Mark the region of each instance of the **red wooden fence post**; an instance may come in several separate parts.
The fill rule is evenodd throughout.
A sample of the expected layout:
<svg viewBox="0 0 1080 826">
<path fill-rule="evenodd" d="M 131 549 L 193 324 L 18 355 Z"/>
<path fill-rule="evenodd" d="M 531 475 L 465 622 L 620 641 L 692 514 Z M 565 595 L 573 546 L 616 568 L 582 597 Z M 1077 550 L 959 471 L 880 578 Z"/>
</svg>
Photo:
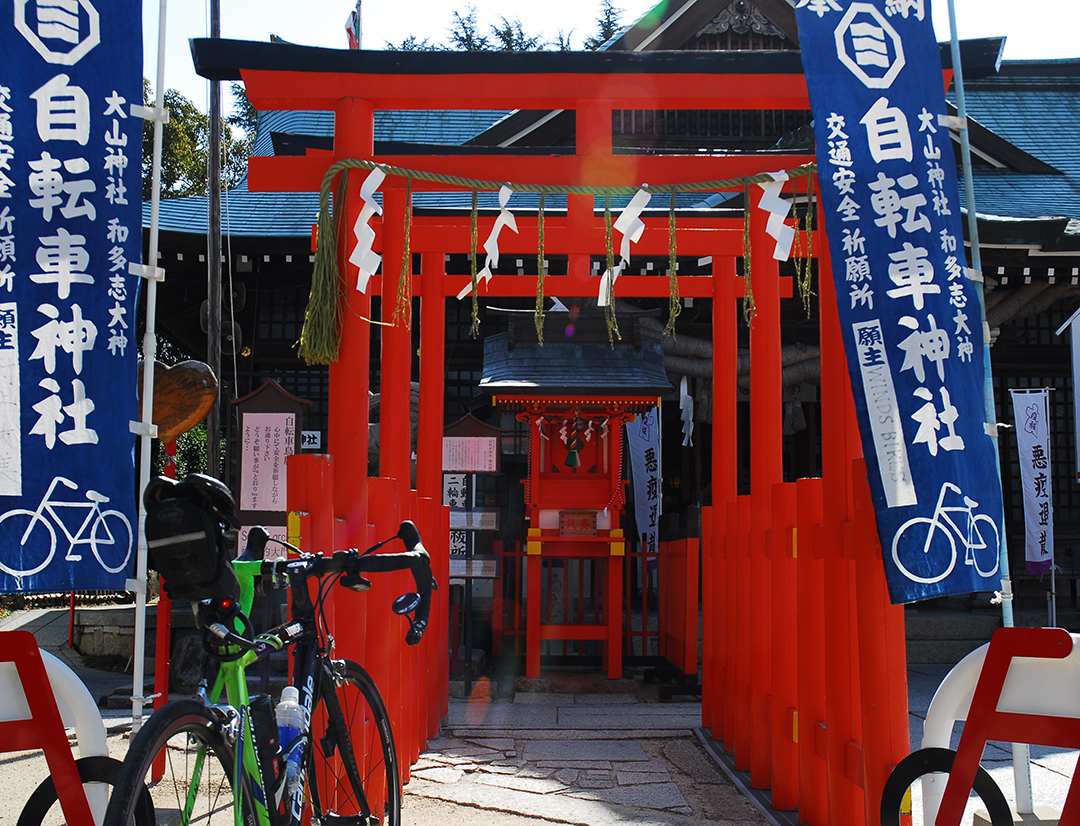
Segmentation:
<svg viewBox="0 0 1080 826">
<path fill-rule="evenodd" d="M 872 500 L 867 482 L 865 460 L 852 462 L 852 477 L 855 499 L 856 536 L 857 553 L 856 566 L 859 625 L 859 651 L 865 790 L 866 823 L 874 826 L 880 822 L 880 804 L 882 789 L 892 767 L 910 752 L 907 700 L 906 655 L 903 606 L 890 605 Z"/>
<path fill-rule="evenodd" d="M 851 750 L 858 746 L 858 729 L 862 725 L 857 708 L 858 653 L 853 558 L 845 558 L 845 525 L 853 516 L 850 486 L 850 461 L 860 454 L 845 353 L 839 324 L 831 263 L 827 244 L 819 244 L 819 269 L 822 387 L 830 389 L 822 397 L 822 448 L 823 478 L 830 494 L 824 499 L 826 713 L 828 753 L 829 823 L 851 825 L 862 823 L 864 810 L 862 789 L 856 784 L 857 772 L 848 770 Z"/>
<path fill-rule="evenodd" d="M 799 775 L 798 809 L 801 821 L 812 826 L 828 826 L 828 804 L 824 722 L 826 718 L 824 590 L 824 569 L 820 539 L 823 505 L 823 479 L 804 478 L 796 481 L 798 517 L 793 545 L 796 557 L 798 581 L 798 697 L 796 729 L 798 735 Z"/>
<path fill-rule="evenodd" d="M 438 510 L 442 503 L 442 443 L 444 394 L 445 318 L 445 300 L 441 283 L 445 273 L 445 256 L 441 253 L 423 253 L 421 257 L 421 292 L 420 405 L 417 444 L 417 492 L 430 501 L 422 536 L 432 558 L 433 572 L 438 572 L 438 562 L 445 554 L 445 535 L 440 532 L 441 525 Z M 441 717 L 448 709 L 449 646 L 446 596 L 450 590 L 446 578 L 435 573 L 441 590 L 434 592 L 430 626 L 426 634 L 428 640 L 426 660 L 430 684 L 441 688 L 428 692 L 426 727 L 427 735 L 433 738 L 437 734 Z"/>
<path fill-rule="evenodd" d="M 751 752 L 753 740 L 753 729 L 757 721 L 753 720 L 751 704 L 751 671 L 752 667 L 751 640 L 752 609 L 750 543 L 751 519 L 751 496 L 742 495 L 737 498 L 737 520 L 734 524 L 736 547 L 735 572 L 735 690 L 734 699 L 735 707 L 734 750 L 736 769 L 748 772 L 751 768 Z"/>
<path fill-rule="evenodd" d="M 796 483 L 777 483 L 772 487 L 773 525 L 770 535 L 772 585 L 772 683 L 771 708 L 772 744 L 772 804 L 775 809 L 783 811 L 795 809 L 798 804 L 798 754 L 796 736 L 793 726 L 795 712 L 798 706 L 798 660 L 799 632 L 797 574 L 794 540 L 797 518 Z"/>
<path fill-rule="evenodd" d="M 772 687 L 770 644 L 771 638 L 771 566 L 766 554 L 765 542 L 772 518 L 772 485 L 783 481 L 783 426 L 780 312 L 780 286 L 778 262 L 771 253 L 776 243 L 766 231 L 768 213 L 757 207 L 764 190 L 751 185 L 750 241 L 753 252 L 750 278 L 756 313 L 750 325 L 750 478 L 752 533 L 750 547 L 750 580 L 744 584 L 750 589 L 750 696 L 752 727 L 751 760 L 751 785 L 755 788 L 768 788 L 771 784 L 771 766 L 768 700 Z"/>
</svg>

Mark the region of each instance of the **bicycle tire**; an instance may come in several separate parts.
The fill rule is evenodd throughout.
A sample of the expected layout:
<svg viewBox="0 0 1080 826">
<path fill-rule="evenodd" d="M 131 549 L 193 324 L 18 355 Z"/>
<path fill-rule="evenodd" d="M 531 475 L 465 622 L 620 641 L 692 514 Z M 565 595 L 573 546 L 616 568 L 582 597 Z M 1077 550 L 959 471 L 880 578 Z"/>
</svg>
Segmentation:
<svg viewBox="0 0 1080 826">
<path fill-rule="evenodd" d="M 126 517 L 117 510 L 107 510 L 99 513 L 91 528 L 90 541 L 91 550 L 98 562 L 108 573 L 117 574 L 126 568 L 131 557 L 133 537 L 131 527 Z M 99 544 L 106 547 L 112 545 L 122 549 L 123 557 L 119 564 L 114 567 L 107 564 L 99 549 Z M 111 519 L 116 530 L 111 530 L 105 519 Z M 105 532 L 105 536 L 98 536 L 99 529 Z"/>
<path fill-rule="evenodd" d="M 937 524 L 934 536 L 942 536 L 948 541 L 951 554 L 949 563 L 944 571 L 939 573 L 928 568 L 930 554 L 924 550 L 926 538 L 930 531 L 935 529 L 935 520 L 927 517 L 916 517 L 903 524 L 894 536 L 892 544 L 892 557 L 897 567 L 904 576 L 913 581 L 924 584 L 933 584 L 945 579 L 954 569 L 957 559 L 956 543 L 951 534 L 944 526 Z M 919 535 L 915 541 L 909 534 L 905 556 L 909 557 L 907 566 L 901 559 L 901 536 L 916 525 Z M 924 531 L 923 526 L 928 526 Z"/>
<path fill-rule="evenodd" d="M 188 822 L 197 820 L 201 826 L 234 826 L 232 781 L 233 755 L 210 710 L 199 701 L 182 699 L 168 703 L 151 716 L 132 741 L 109 802 L 105 822 L 111 826 L 139 825 L 136 813 L 141 791 L 145 786 L 152 800 L 154 823 L 174 822 L 184 809 L 189 788 L 194 787 L 194 805 Z M 155 758 L 164 753 L 164 776 L 155 782 L 151 777 Z M 200 752 L 204 756 L 200 771 L 196 774 Z"/>
<path fill-rule="evenodd" d="M 911 753 L 899 762 L 887 779 L 882 792 L 880 818 L 882 826 L 900 826 L 900 808 L 905 793 L 914 781 L 929 773 L 950 773 L 957 753 L 946 748 L 926 748 Z M 1013 826 L 1014 822 L 1008 803 L 999 787 L 987 771 L 979 766 L 972 788 L 985 805 L 993 826 Z"/>
<path fill-rule="evenodd" d="M 31 795 L 21 812 L 16 826 L 40 826 L 54 805 L 58 804 L 58 797 L 54 781 L 51 776 L 45 778 Z M 75 760 L 75 764 L 83 784 L 102 783 L 115 787 L 122 765 L 121 761 L 105 756 L 92 756 Z M 134 818 L 136 826 L 154 826 L 152 803 L 148 791 L 144 788 L 139 796 Z"/>
<path fill-rule="evenodd" d="M 973 566 L 980 575 L 985 578 L 993 576 L 997 573 L 1000 565 L 1000 535 L 995 521 L 986 514 L 975 514 L 972 520 L 973 525 L 982 522 L 987 522 L 992 529 L 994 538 L 992 562 L 994 566 L 988 571 L 984 571 L 979 565 L 979 556 L 978 551 L 983 549 L 971 548 L 972 562 Z M 980 530 L 979 534 L 987 548 L 991 548 L 985 535 Z"/>
<path fill-rule="evenodd" d="M 351 661 L 344 661 L 344 679 L 340 687 L 321 679 L 312 720 L 312 736 L 309 751 L 307 785 L 309 798 L 314 814 L 323 823 L 360 814 L 376 816 L 380 826 L 400 826 L 401 789 L 400 776 L 389 716 L 374 681 L 362 667 Z M 329 688 L 342 712 L 345 731 L 336 733 L 332 715 L 333 700 L 328 701 L 326 693 Z M 348 764 L 350 754 L 355 762 L 356 774 Z"/>
<path fill-rule="evenodd" d="M 20 558 L 20 564 L 24 567 L 14 568 L 0 560 L 0 570 L 14 577 L 32 576 L 47 567 L 55 555 L 56 549 L 56 535 L 55 530 L 45 517 L 33 511 L 25 509 L 14 509 L 0 515 L 0 525 L 11 519 L 11 523 L 7 526 L 0 528 L 0 545 L 9 549 L 8 556 L 14 556 L 10 549 L 23 548 L 26 540 L 39 524 L 46 529 L 49 539 L 49 549 L 42 563 L 36 564 L 32 562 L 29 567 L 25 567 L 26 562 Z M 21 525 L 15 526 L 15 518 L 21 516 L 29 516 L 30 520 L 25 527 Z M 7 535 L 9 531 L 17 535 L 16 541 L 12 541 Z"/>
</svg>

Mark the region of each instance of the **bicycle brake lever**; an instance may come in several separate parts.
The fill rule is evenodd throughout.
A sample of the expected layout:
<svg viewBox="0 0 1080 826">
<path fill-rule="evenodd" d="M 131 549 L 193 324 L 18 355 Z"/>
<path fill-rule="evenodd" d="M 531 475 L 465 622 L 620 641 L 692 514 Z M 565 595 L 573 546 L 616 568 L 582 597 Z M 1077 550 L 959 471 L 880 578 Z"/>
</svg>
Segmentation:
<svg viewBox="0 0 1080 826">
<path fill-rule="evenodd" d="M 342 586 L 359 593 L 363 593 L 371 588 L 371 582 L 356 573 L 348 573 L 341 576 L 340 583 Z"/>
<path fill-rule="evenodd" d="M 419 643 L 427 627 L 427 622 L 423 620 L 410 620 L 410 628 L 406 636 L 406 643 L 409 645 L 415 645 Z"/>
</svg>

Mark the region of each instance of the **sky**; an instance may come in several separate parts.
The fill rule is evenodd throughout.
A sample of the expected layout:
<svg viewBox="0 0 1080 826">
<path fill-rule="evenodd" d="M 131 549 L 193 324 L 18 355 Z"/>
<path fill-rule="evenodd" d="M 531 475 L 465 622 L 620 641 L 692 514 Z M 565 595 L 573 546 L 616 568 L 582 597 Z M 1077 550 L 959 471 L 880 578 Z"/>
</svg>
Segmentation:
<svg viewBox="0 0 1080 826">
<path fill-rule="evenodd" d="M 1080 46 L 1075 36 L 1080 15 L 1076 0 L 1026 0 L 1031 13 L 1018 13 L 1015 0 L 954 0 L 959 34 L 962 39 L 1007 35 L 1005 60 L 1068 58 L 1080 56 Z M 332 48 L 348 48 L 344 26 L 355 0 L 220 0 L 222 38 L 267 42 L 271 32 L 293 43 Z M 208 98 L 208 83 L 194 74 L 187 39 L 209 35 L 210 0 L 143 0 L 144 48 L 144 75 L 155 81 L 160 6 L 167 5 L 165 88 L 177 88 L 205 112 Z M 471 0 L 367 0 L 362 6 L 364 49 L 384 49 L 387 42 L 399 43 L 411 35 L 445 43 L 453 11 L 464 11 Z M 561 29 L 575 48 L 596 32 L 601 0 L 472 0 L 482 24 L 497 23 L 501 17 L 520 20 L 526 33 L 554 38 Z M 656 0 L 615 0 L 623 24 L 631 23 L 656 4 Z M 944 0 L 933 0 L 933 20 L 939 41 L 949 39 L 948 6 Z"/>
</svg>

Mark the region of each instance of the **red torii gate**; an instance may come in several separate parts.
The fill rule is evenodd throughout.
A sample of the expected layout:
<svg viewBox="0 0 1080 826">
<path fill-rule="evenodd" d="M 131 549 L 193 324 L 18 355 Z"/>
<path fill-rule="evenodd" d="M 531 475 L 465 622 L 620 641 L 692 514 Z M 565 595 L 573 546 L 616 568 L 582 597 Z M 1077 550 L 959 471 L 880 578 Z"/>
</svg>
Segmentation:
<svg viewBox="0 0 1080 826">
<path fill-rule="evenodd" d="M 713 439 L 713 504 L 704 514 L 704 721 L 758 788 L 771 788 L 776 809 L 800 808 L 800 820 L 813 826 L 875 823 L 882 785 L 890 767 L 908 752 L 906 677 L 902 608 L 889 605 L 864 472 L 852 463 L 861 455 L 824 235 L 814 239 L 820 272 L 823 479 L 782 482 L 780 312 L 782 285 L 761 209 L 751 210 L 752 277 L 756 314 L 751 333 L 751 494 L 737 496 L 736 366 L 738 303 L 745 291 L 736 263 L 743 254 L 743 222 L 722 218 L 680 219 L 676 237 L 680 256 L 713 256 L 712 276 L 679 276 L 680 295 L 714 299 L 714 431 L 732 436 Z M 198 40 L 192 46 L 198 73 L 212 79 L 243 79 L 257 109 L 332 110 L 335 114 L 334 150 L 301 157 L 251 158 L 249 184 L 253 191 L 317 191 L 330 164 L 359 158 L 433 173 L 528 184 L 612 187 L 728 179 L 798 166 L 812 159 L 801 155 L 615 155 L 612 150 L 612 110 L 717 110 L 810 109 L 798 53 L 420 53 L 339 51 L 273 44 Z M 415 490 L 410 490 L 410 333 L 403 325 L 381 328 L 382 398 L 379 479 L 366 478 L 370 294 L 353 291 L 350 272 L 339 358 L 330 367 L 329 455 L 291 457 L 289 508 L 310 513 L 304 533 L 308 548 L 360 546 L 393 532 L 400 517 L 416 518 L 446 581 L 448 516 L 440 507 L 445 297 L 459 294 L 467 277 L 445 275 L 445 252 L 469 250 L 469 218 L 415 216 L 411 222 L 410 250 L 421 255 L 420 417 Z M 560 155 L 373 155 L 375 110 L 563 109 L 576 111 L 576 152 Z M 445 604 L 432 613 L 441 623 L 428 636 L 436 655 L 422 660 L 386 628 L 393 589 L 383 586 L 355 604 L 350 594 L 334 633 L 340 647 L 374 671 L 401 732 L 399 746 L 412 760 L 447 708 Z M 569 256 L 569 274 L 545 278 L 548 295 L 595 295 L 599 284 L 589 267 L 590 255 L 605 249 L 605 226 L 595 213 L 593 195 L 569 194 L 566 216 L 546 216 L 546 251 Z M 383 220 L 372 220 L 385 272 L 395 279 L 402 266 L 407 202 L 405 180 L 391 177 L 384 183 Z M 517 217 L 518 234 L 499 238 L 505 254 L 535 253 L 538 245 L 537 218 Z M 617 286 L 619 296 L 668 296 L 666 277 L 623 275 Z M 535 276 L 496 275 L 484 296 L 534 296 Z M 667 227 L 646 219 L 648 230 L 634 249 L 636 255 L 667 255 Z M 358 212 L 360 174 L 349 178 L 346 228 Z M 413 191 L 450 188 L 413 179 Z M 348 232 L 338 260 L 346 260 L 354 241 Z"/>
</svg>

